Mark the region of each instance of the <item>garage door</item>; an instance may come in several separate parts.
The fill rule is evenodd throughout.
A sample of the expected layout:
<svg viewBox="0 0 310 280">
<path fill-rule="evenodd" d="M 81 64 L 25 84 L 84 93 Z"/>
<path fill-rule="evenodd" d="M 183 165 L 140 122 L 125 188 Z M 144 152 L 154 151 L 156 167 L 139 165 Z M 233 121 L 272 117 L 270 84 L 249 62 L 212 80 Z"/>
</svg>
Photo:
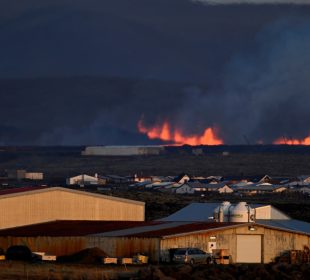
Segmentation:
<svg viewBox="0 0 310 280">
<path fill-rule="evenodd" d="M 237 235 L 237 258 L 236 262 L 239 263 L 261 263 L 261 255 L 262 251 L 261 244 L 261 235 Z"/>
</svg>

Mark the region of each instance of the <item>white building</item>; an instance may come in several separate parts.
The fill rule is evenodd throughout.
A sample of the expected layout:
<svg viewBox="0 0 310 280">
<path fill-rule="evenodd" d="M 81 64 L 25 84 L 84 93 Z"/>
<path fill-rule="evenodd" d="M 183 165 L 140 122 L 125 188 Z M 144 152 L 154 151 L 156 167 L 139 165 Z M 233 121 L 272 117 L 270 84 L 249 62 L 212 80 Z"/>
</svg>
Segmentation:
<svg viewBox="0 0 310 280">
<path fill-rule="evenodd" d="M 97 185 L 99 181 L 98 182 L 98 177 L 95 173 L 95 176 L 91 176 L 84 174 L 80 174 L 82 175 L 79 175 L 72 177 L 66 179 L 66 184 L 69 185 Z"/>
</svg>

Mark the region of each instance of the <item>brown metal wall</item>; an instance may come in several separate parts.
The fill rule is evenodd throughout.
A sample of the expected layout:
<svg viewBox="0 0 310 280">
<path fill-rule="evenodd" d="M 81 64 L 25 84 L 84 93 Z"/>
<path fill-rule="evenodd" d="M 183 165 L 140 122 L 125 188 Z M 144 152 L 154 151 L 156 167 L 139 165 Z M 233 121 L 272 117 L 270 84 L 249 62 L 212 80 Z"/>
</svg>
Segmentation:
<svg viewBox="0 0 310 280">
<path fill-rule="evenodd" d="M 159 258 L 159 250 L 160 238 L 146 238 L 124 237 L 87 237 L 88 242 L 87 245 L 89 247 L 98 247 L 105 251 L 109 256 L 114 257 L 131 257 L 139 253 L 145 253 L 150 257 L 152 261 L 157 261 Z"/>
<path fill-rule="evenodd" d="M 17 245 L 24 245 L 29 247 L 32 252 L 46 252 L 57 256 L 68 255 L 79 251 L 88 247 L 86 247 L 87 242 L 85 237 L 0 237 L 0 248 L 7 250 L 10 246 Z"/>
<path fill-rule="evenodd" d="M 157 261 L 159 258 L 159 246 L 160 240 L 155 238 L 137 238 L 115 237 L 0 237 L 0 247 L 7 251 L 7 248 L 13 245 L 24 245 L 29 247 L 32 252 L 41 251 L 58 256 L 67 255 L 72 254 L 87 248 L 98 247 L 110 256 L 113 257 L 131 257 L 139 253 L 146 253 L 153 261 Z"/>
</svg>

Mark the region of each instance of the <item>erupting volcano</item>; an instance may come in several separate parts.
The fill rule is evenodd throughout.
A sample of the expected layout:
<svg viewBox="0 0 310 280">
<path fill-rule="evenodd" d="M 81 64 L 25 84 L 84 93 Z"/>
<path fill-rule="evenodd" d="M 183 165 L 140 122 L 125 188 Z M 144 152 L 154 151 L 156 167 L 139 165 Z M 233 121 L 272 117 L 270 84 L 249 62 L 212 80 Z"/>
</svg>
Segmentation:
<svg viewBox="0 0 310 280">
<path fill-rule="evenodd" d="M 310 136 L 309 136 L 305 138 L 300 140 L 301 139 L 289 139 L 285 137 L 280 138 L 274 141 L 273 144 L 280 145 L 310 145 Z"/>
<path fill-rule="evenodd" d="M 146 127 L 141 119 L 137 125 L 139 132 L 147 135 L 149 139 L 160 139 L 166 142 L 171 142 L 176 145 L 183 145 L 185 144 L 194 146 L 197 145 L 220 145 L 224 144 L 223 140 L 218 137 L 216 133 L 216 129 L 210 127 L 205 129 L 203 135 L 189 135 L 191 136 L 185 135 L 180 129 L 173 127 L 166 121 L 164 123 L 156 125 L 152 127 Z"/>
</svg>

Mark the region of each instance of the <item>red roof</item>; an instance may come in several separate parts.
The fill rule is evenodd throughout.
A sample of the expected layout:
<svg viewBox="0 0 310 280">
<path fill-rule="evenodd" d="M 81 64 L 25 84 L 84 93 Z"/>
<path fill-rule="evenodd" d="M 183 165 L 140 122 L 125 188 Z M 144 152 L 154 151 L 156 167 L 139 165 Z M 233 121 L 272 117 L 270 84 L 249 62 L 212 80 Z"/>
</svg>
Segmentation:
<svg viewBox="0 0 310 280">
<path fill-rule="evenodd" d="M 213 222 L 192 222 L 194 223 L 185 224 L 169 228 L 162 229 L 158 230 L 144 232 L 126 235 L 126 236 L 139 237 L 163 237 L 165 236 L 181 234 L 207 230 L 218 229 L 225 227 L 227 227 L 241 224 L 242 223 L 221 222 L 223 223 Z"/>
<path fill-rule="evenodd" d="M 24 192 L 32 191 L 41 189 L 45 189 L 49 187 L 41 186 L 35 186 L 33 187 L 25 187 L 13 188 L 2 190 L 0 192 L 0 196 L 3 195 L 19 193 Z"/>
<path fill-rule="evenodd" d="M 59 220 L 55 221 L 18 227 L 7 229 L 0 230 L 0 236 L 54 236 L 82 236 L 110 231 L 126 229 L 136 227 L 154 225 L 164 223 L 162 222 L 158 222 L 124 221 L 87 221 L 83 220 L 79 221 L 71 221 Z"/>
<path fill-rule="evenodd" d="M 22 237 L 31 236 L 81 236 L 104 233 L 103 235 L 110 232 L 124 230 L 123 234 L 121 233 L 114 236 L 141 237 L 148 237 L 146 238 L 159 237 L 187 233 L 198 231 L 217 229 L 240 224 L 241 223 L 226 223 L 204 222 L 198 222 L 181 224 L 177 225 L 173 222 L 168 222 L 152 221 L 148 222 L 132 221 L 72 221 L 58 220 L 60 221 L 55 221 L 32 225 L 0 230 L 0 236 L 24 236 Z M 163 225 L 163 229 L 157 229 L 152 231 L 152 226 L 157 226 Z M 135 228 L 136 233 L 129 233 L 131 228 Z M 170 223 L 171 227 L 168 227 Z M 125 232 L 129 229 L 129 232 Z"/>
</svg>

